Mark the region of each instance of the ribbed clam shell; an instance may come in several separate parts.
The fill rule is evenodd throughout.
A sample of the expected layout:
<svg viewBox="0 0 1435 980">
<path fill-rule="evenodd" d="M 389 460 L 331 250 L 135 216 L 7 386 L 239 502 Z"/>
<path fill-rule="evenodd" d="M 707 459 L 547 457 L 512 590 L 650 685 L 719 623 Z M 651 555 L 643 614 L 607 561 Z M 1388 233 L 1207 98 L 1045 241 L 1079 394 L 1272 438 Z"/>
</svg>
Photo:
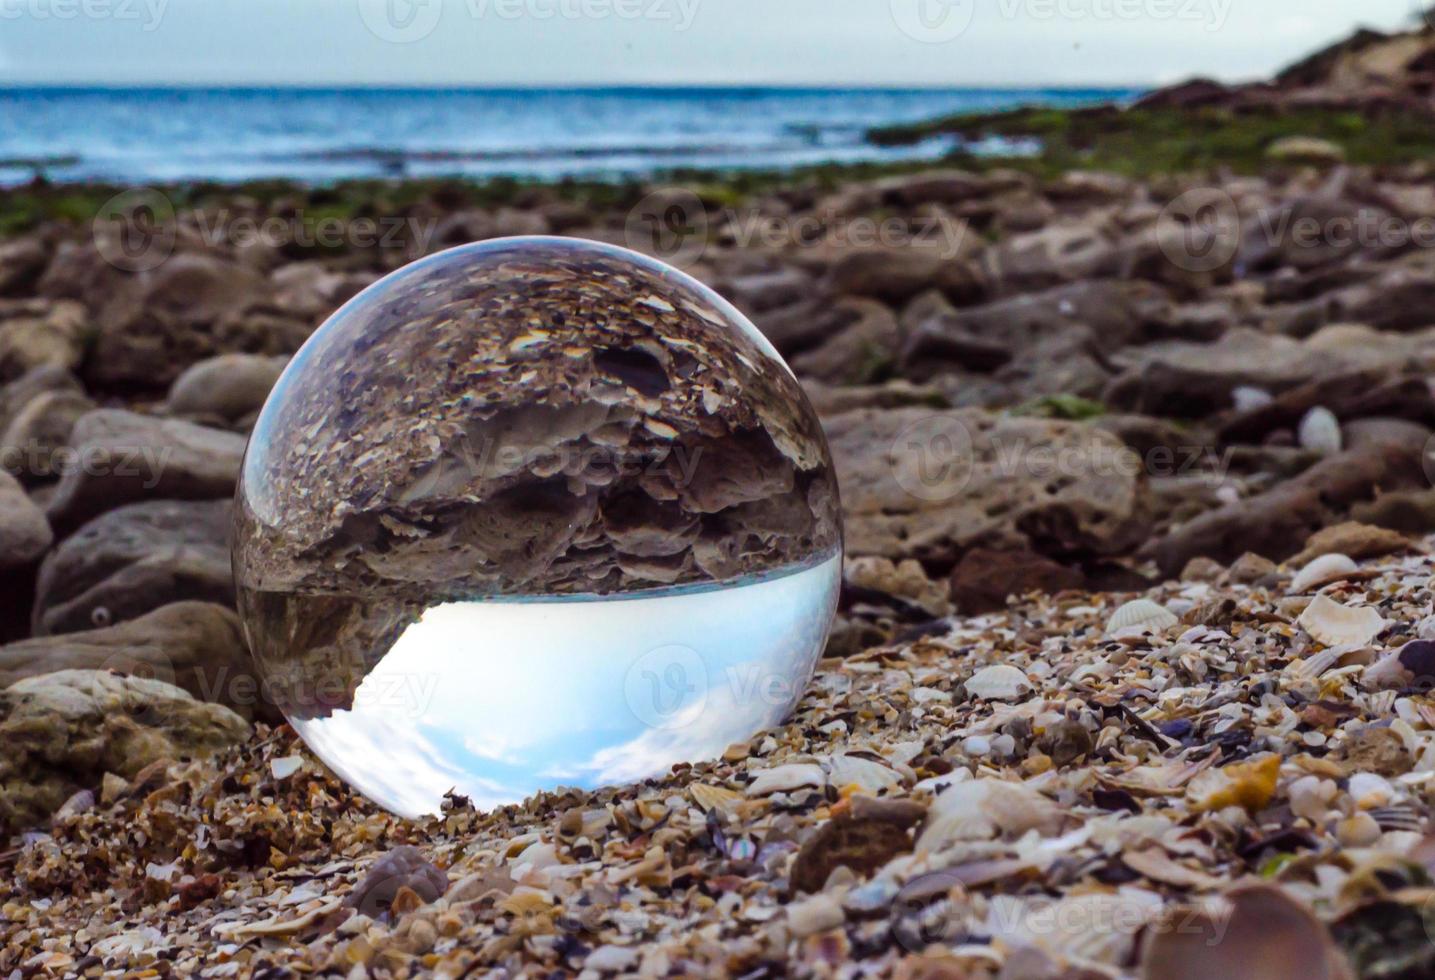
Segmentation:
<svg viewBox="0 0 1435 980">
<path fill-rule="evenodd" d="M 966 692 L 973 697 L 986 700 L 1010 700 L 1018 697 L 1032 689 L 1032 685 L 1024 672 L 1010 665 L 993 665 L 980 669 L 965 682 Z"/>
<path fill-rule="evenodd" d="M 689 786 L 689 792 L 695 802 L 705 811 L 715 808 L 722 809 L 735 802 L 742 799 L 742 794 L 726 787 L 697 783 Z"/>
<path fill-rule="evenodd" d="M 1320 556 L 1310 561 L 1296 574 L 1291 583 L 1291 591 L 1295 593 L 1303 593 L 1340 579 L 1358 570 L 1357 564 L 1348 556 L 1335 553 Z"/>
<path fill-rule="evenodd" d="M 1386 627 L 1386 622 L 1375 609 L 1367 606 L 1359 607 L 1346 606 L 1323 595 L 1317 595 L 1306 608 L 1297 621 L 1298 625 L 1319 642 L 1327 646 L 1363 646 L 1368 644 Z"/>
<path fill-rule="evenodd" d="M 1154 632 L 1162 632 L 1179 624 L 1179 618 L 1163 606 L 1149 599 L 1139 599 L 1124 604 L 1115 611 L 1107 622 L 1106 629 L 1108 634 L 1127 629 L 1139 628 Z"/>
<path fill-rule="evenodd" d="M 1308 411 L 1301 421 L 1298 430 L 1299 444 L 1304 448 L 1327 455 L 1339 452 L 1343 444 L 1339 422 L 1333 413 L 1327 408 L 1318 406 Z"/>
</svg>

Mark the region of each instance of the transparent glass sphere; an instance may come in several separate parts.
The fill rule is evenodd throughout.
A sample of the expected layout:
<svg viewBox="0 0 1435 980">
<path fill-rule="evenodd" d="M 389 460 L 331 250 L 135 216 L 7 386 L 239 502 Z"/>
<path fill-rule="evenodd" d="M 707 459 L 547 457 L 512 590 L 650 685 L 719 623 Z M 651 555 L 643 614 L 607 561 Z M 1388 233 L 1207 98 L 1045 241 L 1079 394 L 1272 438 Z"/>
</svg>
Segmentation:
<svg viewBox="0 0 1435 980">
<path fill-rule="evenodd" d="M 841 527 L 833 468 L 818 420 L 780 356 L 741 314 L 703 284 L 660 262 L 614 246 L 563 238 L 513 238 L 462 246 L 418 261 L 371 286 L 333 315 L 297 353 L 270 395 L 253 430 L 237 494 L 234 561 L 242 621 L 266 691 L 318 757 L 367 796 L 401 815 L 436 812 L 450 790 L 483 807 L 519 801 L 540 789 L 620 783 L 662 774 L 675 763 L 706 760 L 786 716 L 807 684 L 830 625 L 840 580 Z"/>
</svg>

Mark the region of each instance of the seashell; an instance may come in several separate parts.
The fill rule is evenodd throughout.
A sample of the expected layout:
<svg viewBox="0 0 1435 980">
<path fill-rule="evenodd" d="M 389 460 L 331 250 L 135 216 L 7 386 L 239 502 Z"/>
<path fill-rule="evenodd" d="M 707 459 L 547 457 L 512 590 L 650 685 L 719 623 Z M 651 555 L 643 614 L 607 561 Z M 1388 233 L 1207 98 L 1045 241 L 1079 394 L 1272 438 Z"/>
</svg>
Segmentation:
<svg viewBox="0 0 1435 980">
<path fill-rule="evenodd" d="M 1308 775 L 1300 778 L 1291 784 L 1288 791 L 1291 811 L 1296 815 L 1317 824 L 1322 821 L 1330 808 L 1337 792 L 1336 784 L 1332 780 L 1324 779 L 1314 775 Z"/>
<path fill-rule="evenodd" d="M 1063 819 L 1063 810 L 1055 803 L 1027 785 L 990 778 L 982 778 L 952 785 L 937 796 L 929 809 L 927 820 L 917 843 L 917 850 L 931 853 L 957 841 L 987 840 L 999 834 L 1013 839 L 1034 829 L 1047 837 L 1058 833 Z"/>
<path fill-rule="evenodd" d="M 978 699 L 1003 701 L 1015 699 L 1031 690 L 1032 686 L 1026 674 L 1018 668 L 1008 665 L 992 665 L 977 671 L 965 683 L 966 692 L 971 696 Z"/>
<path fill-rule="evenodd" d="M 1341 579 L 1358 570 L 1357 564 L 1348 556 L 1341 554 L 1328 554 L 1316 558 L 1307 563 L 1296 575 L 1291 582 L 1291 592 L 1296 593 L 1304 593 Z"/>
<path fill-rule="evenodd" d="M 726 787 L 699 783 L 689 785 L 689 793 L 697 805 L 705 812 L 716 808 L 721 810 L 742 798 L 742 794 Z"/>
<path fill-rule="evenodd" d="M 1376 821 L 1381 830 L 1387 832 L 1396 831 L 1416 833 L 1423 832 L 1425 823 L 1423 814 L 1415 807 L 1408 804 L 1397 804 L 1392 806 L 1372 808 L 1368 813 Z"/>
<path fill-rule="evenodd" d="M 1231 764 L 1219 769 L 1208 770 L 1190 784 L 1187 794 L 1193 808 L 1199 811 L 1215 812 L 1229 806 L 1241 806 L 1252 814 L 1264 809 L 1274 796 L 1278 782 L 1281 760 L 1280 755 L 1272 754 L 1255 760 Z"/>
<path fill-rule="evenodd" d="M 1388 625 L 1375 609 L 1366 606 L 1356 607 L 1347 606 L 1335 601 L 1324 595 L 1317 595 L 1300 615 L 1296 623 L 1316 640 L 1327 646 L 1366 646 Z"/>
<path fill-rule="evenodd" d="M 1270 404 L 1274 401 L 1274 396 L 1264 389 L 1252 386 L 1238 386 L 1232 392 L 1232 396 L 1235 410 L 1242 413 L 1255 410 Z"/>
<path fill-rule="evenodd" d="M 283 780 L 299 771 L 303 765 L 302 756 L 294 755 L 272 759 L 270 766 L 274 780 Z"/>
<path fill-rule="evenodd" d="M 1138 628 L 1152 632 L 1159 633 L 1179 624 L 1180 620 L 1175 614 L 1156 602 L 1146 599 L 1137 599 L 1122 605 L 1112 615 L 1106 624 L 1106 633 L 1111 634 L 1121 630 Z"/>
<path fill-rule="evenodd" d="M 787 792 L 805 787 L 822 788 L 827 784 L 826 776 L 821 767 L 811 763 L 791 763 L 760 771 L 752 782 L 746 788 L 746 795 L 751 796 L 760 796 L 780 792 Z"/>
<path fill-rule="evenodd" d="M 840 790 L 854 784 L 864 793 L 875 795 L 882 790 L 900 785 L 901 777 L 886 765 L 857 756 L 838 754 L 822 760 L 822 768 L 826 771 L 829 783 Z"/>
<path fill-rule="evenodd" d="M 1395 799 L 1395 789 L 1389 781 L 1376 773 L 1368 772 L 1360 772 L 1352 775 L 1348 782 L 1348 792 L 1358 809 L 1372 809 L 1389 805 Z"/>
<path fill-rule="evenodd" d="M 1371 846 L 1379 840 L 1383 834 L 1377 820 L 1368 813 L 1362 811 L 1339 821 L 1336 827 L 1336 838 L 1342 846 L 1354 848 Z"/>
<path fill-rule="evenodd" d="M 1318 406 L 1309 410 L 1300 422 L 1298 429 L 1298 440 L 1301 447 L 1327 455 L 1337 453 L 1343 448 L 1343 442 L 1339 422 L 1333 413 L 1325 407 Z"/>
</svg>

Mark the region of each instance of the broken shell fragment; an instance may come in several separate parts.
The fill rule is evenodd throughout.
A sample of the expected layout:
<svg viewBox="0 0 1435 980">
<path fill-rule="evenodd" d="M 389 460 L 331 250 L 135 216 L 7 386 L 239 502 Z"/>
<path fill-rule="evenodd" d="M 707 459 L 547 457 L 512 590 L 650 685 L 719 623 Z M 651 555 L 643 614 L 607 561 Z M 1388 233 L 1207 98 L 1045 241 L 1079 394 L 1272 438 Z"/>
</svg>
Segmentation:
<svg viewBox="0 0 1435 980">
<path fill-rule="evenodd" d="M 1064 814 L 1058 805 L 1027 785 L 990 778 L 983 778 L 956 784 L 946 789 L 933 801 L 917 844 L 917 851 L 935 852 L 952 842 L 986 840 L 999 835 L 1014 839 L 1033 829 L 1046 836 L 1058 833 Z"/>
<path fill-rule="evenodd" d="M 1314 590 L 1332 582 L 1338 581 L 1359 570 L 1357 564 L 1348 556 L 1341 554 L 1327 554 L 1311 560 L 1296 574 L 1291 583 L 1291 592 L 1299 594 Z"/>
<path fill-rule="evenodd" d="M 1363 646 L 1368 644 L 1388 625 L 1375 609 L 1366 606 L 1356 607 L 1347 606 L 1335 601 L 1324 595 L 1317 595 L 1300 615 L 1296 623 L 1315 639 L 1326 646 Z"/>
<path fill-rule="evenodd" d="M 1318 406 L 1309 411 L 1300 422 L 1298 430 L 1299 444 L 1304 448 L 1327 455 L 1339 452 L 1343 444 L 1339 421 L 1329 409 Z"/>
</svg>

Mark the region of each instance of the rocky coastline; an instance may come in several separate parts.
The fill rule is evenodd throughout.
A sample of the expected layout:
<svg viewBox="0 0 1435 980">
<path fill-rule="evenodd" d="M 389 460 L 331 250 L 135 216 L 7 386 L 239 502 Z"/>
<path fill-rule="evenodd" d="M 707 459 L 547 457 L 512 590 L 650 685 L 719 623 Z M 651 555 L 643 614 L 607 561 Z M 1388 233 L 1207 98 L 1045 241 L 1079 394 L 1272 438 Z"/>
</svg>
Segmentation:
<svg viewBox="0 0 1435 980">
<path fill-rule="evenodd" d="M 943 121 L 873 136 L 896 141 L 938 131 L 1044 134 L 1045 149 L 1032 158 L 667 180 L 639 185 L 413 183 L 124 189 L 32 186 L 0 192 L 0 791 L 0 976 L 578 975 L 1003 977 L 1427 977 L 1435 967 L 1435 697 L 1435 149 L 1410 136 L 1435 117 L 1435 31 L 1356 36 L 1255 87 L 1195 82 L 1151 94 L 1132 107 Z M 381 275 L 444 247 L 508 235 L 569 235 L 630 247 L 679 265 L 739 307 L 787 360 L 822 419 L 840 486 L 847 556 L 840 613 L 817 677 L 788 724 L 662 779 L 592 792 L 560 790 L 490 813 L 453 798 L 443 817 L 409 822 L 381 812 L 323 769 L 286 726 L 254 676 L 235 609 L 230 502 L 253 420 L 288 358 L 325 317 Z M 1229 148 L 1174 151 L 1175 120 Z"/>
</svg>

